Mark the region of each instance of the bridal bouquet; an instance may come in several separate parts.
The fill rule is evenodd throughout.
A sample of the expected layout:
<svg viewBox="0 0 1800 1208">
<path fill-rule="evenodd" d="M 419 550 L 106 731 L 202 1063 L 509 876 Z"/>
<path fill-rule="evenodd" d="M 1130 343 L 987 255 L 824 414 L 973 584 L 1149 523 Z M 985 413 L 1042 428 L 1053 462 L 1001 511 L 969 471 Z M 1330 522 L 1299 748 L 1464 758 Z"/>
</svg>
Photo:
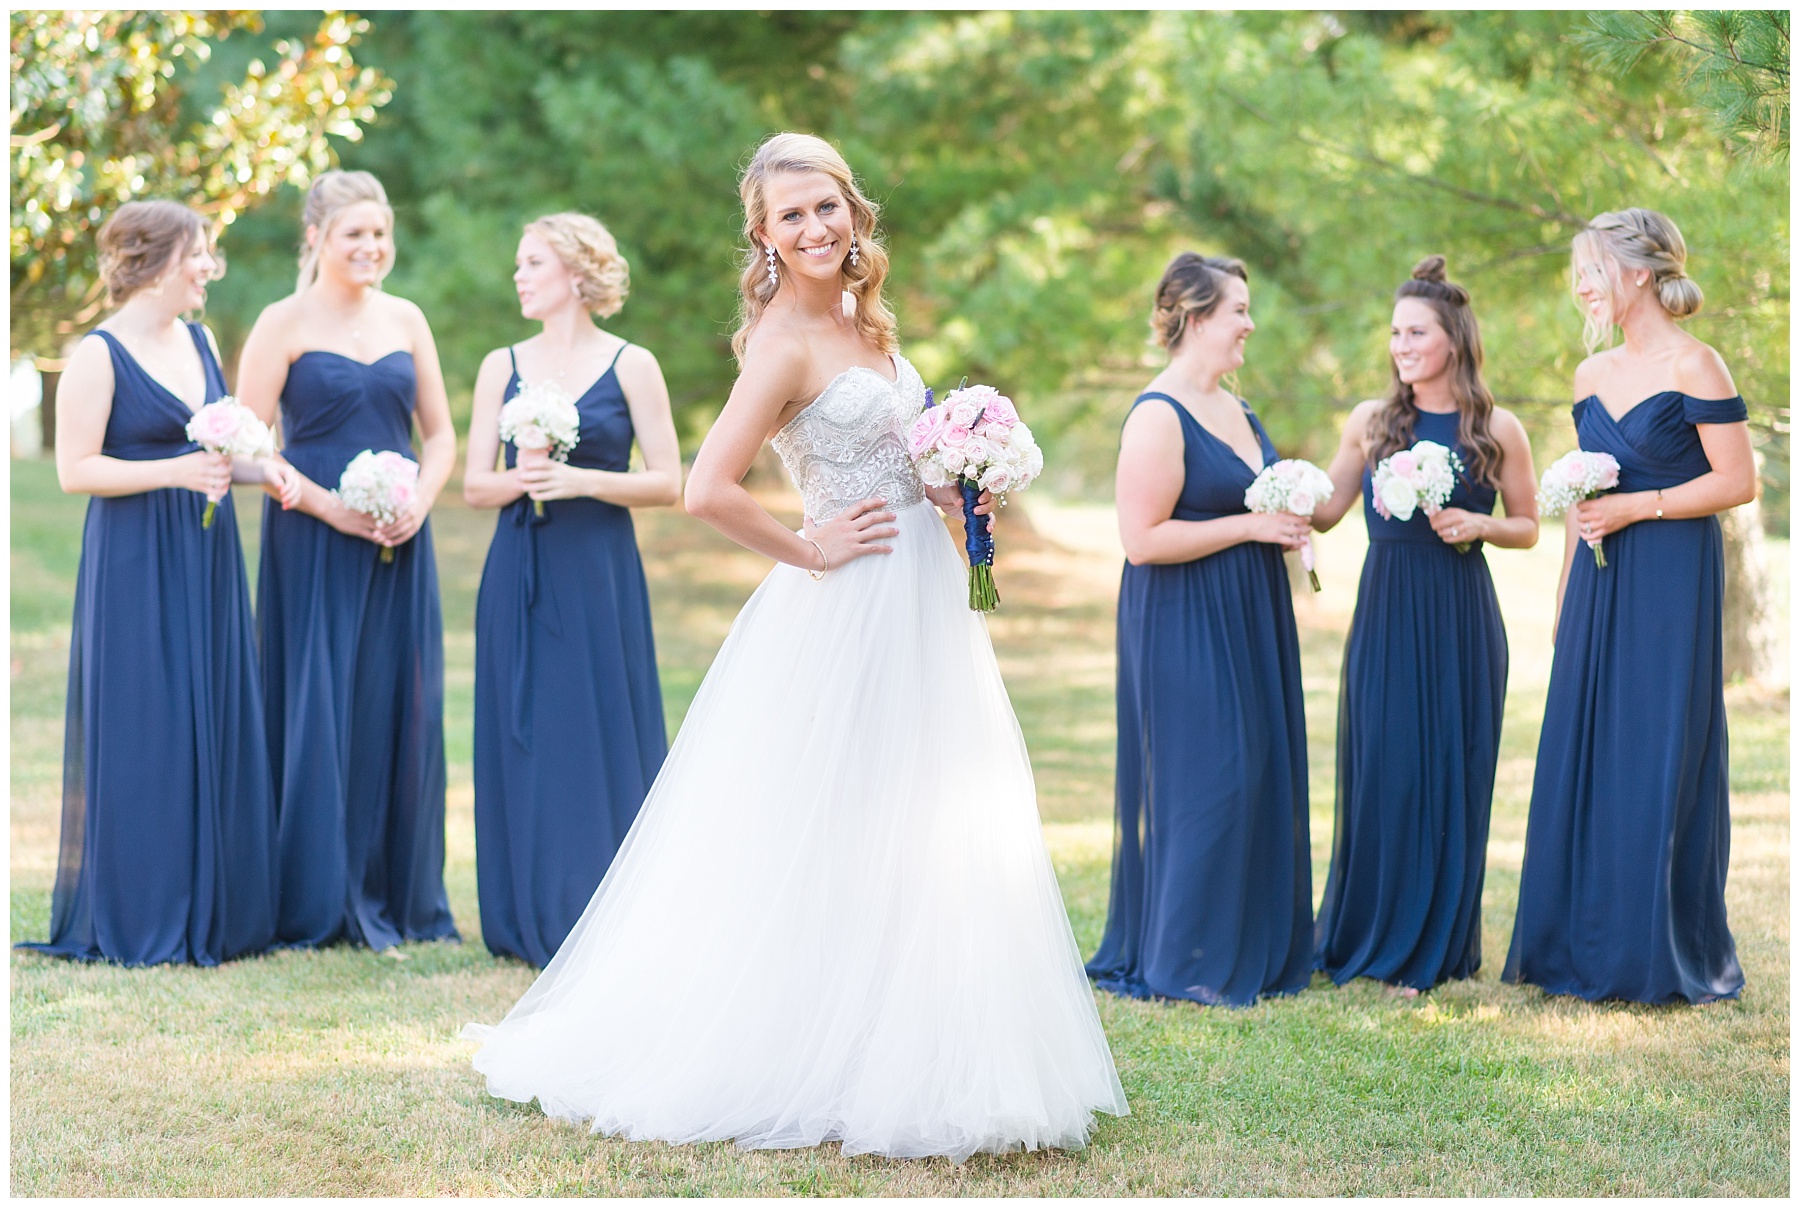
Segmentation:
<svg viewBox="0 0 1800 1208">
<path fill-rule="evenodd" d="M 1004 506 L 1008 492 L 1025 489 L 1043 470 L 1043 457 L 1028 427 L 1022 423 L 1012 402 L 989 385 L 963 386 L 948 393 L 939 405 L 928 388 L 925 407 L 908 432 L 908 451 L 924 485 L 935 487 L 958 483 L 964 501 L 965 545 L 970 564 L 969 601 L 970 609 L 991 613 L 999 602 L 992 571 L 995 550 L 989 517 L 973 514 L 981 492 L 988 491 Z"/>
<path fill-rule="evenodd" d="M 1333 492 L 1333 483 L 1325 471 L 1310 462 L 1298 459 L 1284 459 L 1264 467 L 1245 494 L 1245 505 L 1253 513 L 1287 513 L 1310 518 L 1318 504 L 1329 498 Z M 1321 585 L 1315 570 L 1315 552 L 1309 536 L 1299 554 L 1314 592 L 1321 591 Z"/>
<path fill-rule="evenodd" d="M 574 399 L 554 383 L 542 382 L 534 385 L 522 383 L 518 392 L 501 408 L 499 416 L 499 435 L 503 441 L 510 441 L 522 453 L 539 453 L 563 461 L 580 440 L 580 416 Z M 540 516 L 544 514 L 544 503 L 534 499 L 534 512 Z"/>
<path fill-rule="evenodd" d="M 384 524 L 391 523 L 413 506 L 416 498 L 419 468 L 416 462 L 397 452 L 364 450 L 352 459 L 343 472 L 335 495 L 342 504 L 352 510 L 372 516 Z M 381 563 L 391 563 L 394 557 L 392 547 L 382 546 L 380 554 Z"/>
<path fill-rule="evenodd" d="M 235 457 L 271 456 L 275 450 L 272 431 L 250 409 L 242 405 L 233 396 L 227 395 L 201 407 L 186 425 L 186 436 L 209 452 Z M 209 497 L 202 521 L 203 528 L 211 528 L 218 500 Z"/>
<path fill-rule="evenodd" d="M 1606 453 L 1575 450 L 1558 459 L 1543 474 L 1537 498 L 1540 511 L 1547 516 L 1561 515 L 1580 502 L 1617 487 L 1619 483 L 1620 465 L 1613 456 Z M 1607 564 L 1601 541 L 1589 542 L 1598 568 L 1605 568 Z"/>
<path fill-rule="evenodd" d="M 1371 478 L 1375 509 L 1382 517 L 1408 521 L 1417 510 L 1431 517 L 1444 507 L 1454 490 L 1456 478 L 1465 469 L 1458 455 L 1447 447 L 1432 441 L 1419 441 L 1409 449 L 1396 452 L 1378 463 Z M 1472 542 L 1458 542 L 1455 546 L 1458 553 L 1467 554 Z"/>
</svg>

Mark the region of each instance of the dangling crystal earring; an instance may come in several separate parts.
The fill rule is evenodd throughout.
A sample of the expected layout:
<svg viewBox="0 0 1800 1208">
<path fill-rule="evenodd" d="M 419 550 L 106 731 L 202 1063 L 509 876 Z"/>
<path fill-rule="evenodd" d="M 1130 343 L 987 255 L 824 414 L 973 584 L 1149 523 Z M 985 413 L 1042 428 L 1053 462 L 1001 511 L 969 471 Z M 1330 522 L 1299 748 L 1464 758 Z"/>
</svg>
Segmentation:
<svg viewBox="0 0 1800 1208">
<path fill-rule="evenodd" d="M 853 234 L 849 249 L 849 260 L 852 267 L 857 267 L 859 260 L 859 247 L 857 237 Z"/>
<path fill-rule="evenodd" d="M 772 245 L 765 245 L 768 280 L 771 288 L 778 288 L 778 274 L 776 253 Z"/>
</svg>

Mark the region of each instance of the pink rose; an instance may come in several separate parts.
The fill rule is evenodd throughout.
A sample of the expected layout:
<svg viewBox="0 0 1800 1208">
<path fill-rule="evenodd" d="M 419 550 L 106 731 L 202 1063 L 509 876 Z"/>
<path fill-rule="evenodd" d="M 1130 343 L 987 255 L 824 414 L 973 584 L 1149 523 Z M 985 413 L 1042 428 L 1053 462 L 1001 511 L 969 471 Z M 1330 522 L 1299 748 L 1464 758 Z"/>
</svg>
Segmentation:
<svg viewBox="0 0 1800 1208">
<path fill-rule="evenodd" d="M 909 433 L 908 447 L 910 456 L 916 458 L 936 446 L 943 431 L 948 425 L 948 419 L 942 407 L 932 407 L 924 411 L 913 423 Z"/>
<path fill-rule="evenodd" d="M 940 448 L 962 450 L 969 442 L 973 434 L 970 428 L 955 422 L 955 416 L 950 416 L 951 421 L 946 425 L 937 442 Z"/>
<path fill-rule="evenodd" d="M 1405 477 L 1411 477 L 1417 469 L 1417 462 L 1412 452 L 1409 450 L 1395 453 L 1390 460 L 1390 467 L 1393 473 Z"/>
<path fill-rule="evenodd" d="M 1019 416 L 1011 400 L 994 390 L 987 400 L 983 421 L 984 426 L 991 423 L 1010 431 L 1019 421 Z"/>
<path fill-rule="evenodd" d="M 240 426 L 240 418 L 234 407 L 209 405 L 202 408 L 188 424 L 189 437 L 206 448 L 217 450 L 230 445 Z"/>
<path fill-rule="evenodd" d="M 1296 515 L 1310 516 L 1316 508 L 1317 501 L 1310 491 L 1302 489 L 1293 492 L 1289 498 L 1289 510 Z"/>
</svg>

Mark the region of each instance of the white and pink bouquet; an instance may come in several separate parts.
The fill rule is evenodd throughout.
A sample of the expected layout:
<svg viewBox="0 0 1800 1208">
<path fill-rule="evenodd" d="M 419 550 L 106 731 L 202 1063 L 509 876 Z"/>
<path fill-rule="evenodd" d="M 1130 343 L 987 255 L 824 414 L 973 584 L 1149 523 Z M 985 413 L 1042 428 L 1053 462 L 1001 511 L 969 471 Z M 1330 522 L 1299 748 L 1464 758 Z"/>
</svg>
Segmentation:
<svg viewBox="0 0 1800 1208">
<path fill-rule="evenodd" d="M 335 495 L 342 504 L 352 510 L 372 516 L 381 524 L 392 523 L 413 506 L 417 497 L 418 463 L 398 452 L 364 450 L 353 458 L 342 473 Z M 394 560 L 392 547 L 382 546 L 380 562 L 390 563 Z"/>
<path fill-rule="evenodd" d="M 554 383 L 546 382 L 527 384 L 522 382 L 519 391 L 501 407 L 499 418 L 499 434 L 502 440 L 511 442 L 519 451 L 519 463 L 535 462 L 538 458 L 564 460 L 580 441 L 580 417 L 575 399 Z M 533 500 L 535 514 L 544 515 L 544 502 Z"/>
<path fill-rule="evenodd" d="M 1381 517 L 1409 521 L 1417 510 L 1431 517 L 1443 508 L 1454 491 L 1456 479 L 1464 470 L 1461 460 L 1453 450 L 1436 442 L 1420 440 L 1409 449 L 1394 453 L 1378 462 L 1372 476 L 1373 504 Z M 1467 553 L 1473 543 L 1461 542 L 1454 545 L 1458 553 Z"/>
<path fill-rule="evenodd" d="M 1620 467 L 1616 459 L 1608 453 L 1575 450 L 1558 459 L 1543 473 L 1537 497 L 1539 510 L 1546 516 L 1562 515 L 1579 503 L 1617 487 L 1619 483 Z M 1589 542 L 1598 568 L 1605 568 L 1607 564 L 1601 541 Z"/>
<path fill-rule="evenodd" d="M 275 451 L 272 431 L 250 410 L 229 394 L 201 407 L 186 424 L 186 436 L 209 452 L 235 457 L 270 456 Z M 213 521 L 218 499 L 209 496 L 202 523 L 208 529 Z"/>
<path fill-rule="evenodd" d="M 1284 459 L 1265 467 L 1245 493 L 1245 505 L 1253 513 L 1285 513 L 1310 518 L 1317 506 L 1333 495 L 1333 483 L 1325 471 L 1312 463 L 1298 459 Z M 1315 554 L 1310 535 L 1299 553 L 1313 590 L 1317 592 L 1322 588 L 1315 569 Z"/>
<path fill-rule="evenodd" d="M 957 483 L 964 499 L 965 545 L 970 564 L 969 604 L 976 611 L 992 612 L 999 601 L 992 574 L 994 547 L 989 517 L 973 515 L 980 493 L 988 490 L 1003 507 L 1009 492 L 1025 489 L 1043 470 L 1043 454 L 1010 400 L 989 385 L 963 386 L 948 393 L 939 405 L 928 388 L 925 408 L 909 428 L 908 450 L 922 482 L 933 488 Z"/>
</svg>

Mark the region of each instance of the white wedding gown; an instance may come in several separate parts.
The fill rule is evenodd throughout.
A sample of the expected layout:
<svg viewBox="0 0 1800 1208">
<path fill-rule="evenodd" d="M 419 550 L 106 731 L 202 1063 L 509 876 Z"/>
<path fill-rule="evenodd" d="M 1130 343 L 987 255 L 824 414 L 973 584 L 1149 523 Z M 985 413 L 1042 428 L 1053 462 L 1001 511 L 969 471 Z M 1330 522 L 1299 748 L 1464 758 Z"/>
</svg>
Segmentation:
<svg viewBox="0 0 1800 1208">
<path fill-rule="evenodd" d="M 844 1153 L 918 1157 L 1084 1145 L 1098 1112 L 1128 1112 L 1043 841 L 1028 757 L 981 617 L 967 608 L 964 562 L 905 456 L 904 430 L 923 405 L 923 384 L 908 362 L 896 357 L 897 383 L 860 366 L 839 376 L 774 439 L 815 523 L 878 494 L 898 516 L 892 554 L 863 557 L 815 581 L 799 568 L 778 564 L 744 607 L 706 677 L 633 827 L 575 929 L 533 986 L 497 1027 L 468 1026 L 490 1092 L 632 1140 L 735 1140 L 742 1147 L 799 1148 L 839 1139 Z"/>
</svg>

